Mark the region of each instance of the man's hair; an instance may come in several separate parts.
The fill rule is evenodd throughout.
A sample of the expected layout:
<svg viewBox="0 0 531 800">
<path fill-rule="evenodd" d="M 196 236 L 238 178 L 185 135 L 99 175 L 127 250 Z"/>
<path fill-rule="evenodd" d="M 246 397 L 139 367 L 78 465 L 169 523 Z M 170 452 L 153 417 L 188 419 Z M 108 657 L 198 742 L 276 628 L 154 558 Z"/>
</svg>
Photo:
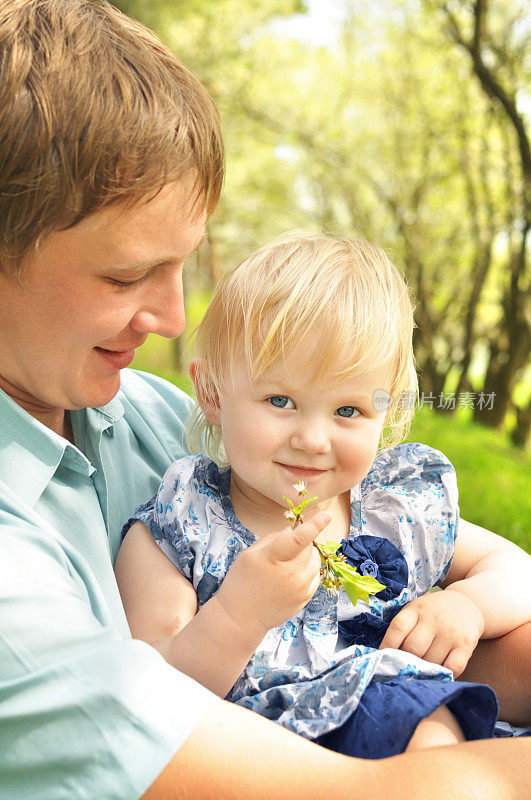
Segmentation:
<svg viewBox="0 0 531 800">
<path fill-rule="evenodd" d="M 200 360 L 197 375 L 199 395 L 216 403 L 224 379 L 231 378 L 236 360 L 244 358 L 251 379 L 256 380 L 270 367 L 302 344 L 315 356 L 315 379 L 334 385 L 349 376 L 381 367 L 389 370 L 392 404 L 388 407 L 380 447 L 397 445 L 406 435 L 412 419 L 417 383 L 412 344 L 414 323 L 411 297 L 403 277 L 381 248 L 361 239 L 350 240 L 339 235 L 295 232 L 284 235 L 257 250 L 233 270 L 224 275 L 218 285 L 203 319 L 195 332 L 194 353 Z M 219 464 L 225 463 L 219 427 L 209 422 L 198 405 L 189 423 L 189 443 L 192 453 L 202 449 Z"/>
<path fill-rule="evenodd" d="M 49 233 L 73 226 L 91 212 L 116 203 L 131 205 L 157 194 L 164 185 L 191 172 L 195 178 L 194 203 L 210 212 L 216 206 L 221 189 L 224 167 L 223 146 L 219 113 L 206 90 L 154 33 L 102 0 L 0 0 L 0 271 L 20 275 L 22 259 Z"/>
</svg>

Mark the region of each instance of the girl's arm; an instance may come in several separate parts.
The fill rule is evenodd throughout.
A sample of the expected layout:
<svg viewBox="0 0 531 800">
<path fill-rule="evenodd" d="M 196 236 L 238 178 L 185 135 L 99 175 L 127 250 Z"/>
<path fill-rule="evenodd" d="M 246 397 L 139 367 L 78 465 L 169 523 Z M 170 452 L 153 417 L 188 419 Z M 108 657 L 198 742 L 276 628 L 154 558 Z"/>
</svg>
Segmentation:
<svg viewBox="0 0 531 800">
<path fill-rule="evenodd" d="M 130 630 L 133 637 L 152 644 L 158 640 L 177 635 L 197 613 L 197 598 L 193 586 L 177 569 L 157 545 L 146 526 L 137 520 L 130 528 L 119 551 L 115 565 L 115 574 Z"/>
<path fill-rule="evenodd" d="M 471 599 L 481 612 L 484 622 L 484 628 L 481 638 L 489 639 L 498 637 L 509 632 L 531 620 L 531 557 L 516 545 L 500 536 L 479 526 L 468 523 L 460 529 L 456 542 L 455 553 L 449 573 L 441 586 L 446 591 L 459 592 Z"/>
<path fill-rule="evenodd" d="M 285 621 L 306 604 L 316 591 L 319 581 L 320 558 L 311 543 L 330 521 L 327 514 L 319 514 L 294 530 L 289 529 L 265 536 L 238 556 L 216 594 L 197 611 L 197 599 L 193 587 L 162 552 L 143 523 L 135 522 L 131 527 L 120 549 L 115 567 L 116 576 L 132 635 L 149 643 L 158 649 L 168 662 L 222 697 L 229 691 L 269 629 Z"/>
<path fill-rule="evenodd" d="M 147 642 L 156 648 L 169 663 L 222 697 L 229 691 L 264 636 L 260 630 L 254 632 L 246 626 L 236 627 L 214 597 L 197 612 L 197 596 L 192 584 L 183 576 L 157 545 L 146 526 L 141 522 L 135 522 L 127 533 L 116 560 L 115 573 L 132 636 Z"/>
<path fill-rule="evenodd" d="M 461 528 L 457 538 L 455 553 L 450 571 L 442 586 L 443 592 L 431 592 L 407 604 L 391 622 L 380 648 L 390 647 L 399 648 L 451 669 L 456 677 L 462 673 L 480 638 L 492 638 L 502 636 L 531 620 L 531 558 L 517 546 L 489 531 L 468 523 Z"/>
</svg>

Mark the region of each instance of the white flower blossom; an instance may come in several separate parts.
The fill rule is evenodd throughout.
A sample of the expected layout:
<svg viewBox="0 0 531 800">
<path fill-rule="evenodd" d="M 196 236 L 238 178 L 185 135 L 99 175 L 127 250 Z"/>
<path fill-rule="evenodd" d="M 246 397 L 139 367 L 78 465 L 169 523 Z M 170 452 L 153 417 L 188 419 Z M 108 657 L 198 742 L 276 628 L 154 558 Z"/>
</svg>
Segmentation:
<svg viewBox="0 0 531 800">
<path fill-rule="evenodd" d="M 300 482 L 293 484 L 293 487 L 299 494 L 303 494 L 307 492 L 306 485 L 304 481 L 300 481 Z"/>
<path fill-rule="evenodd" d="M 298 519 L 297 518 L 295 514 L 292 510 L 286 510 L 284 513 L 285 518 L 290 521 L 295 521 Z"/>
</svg>

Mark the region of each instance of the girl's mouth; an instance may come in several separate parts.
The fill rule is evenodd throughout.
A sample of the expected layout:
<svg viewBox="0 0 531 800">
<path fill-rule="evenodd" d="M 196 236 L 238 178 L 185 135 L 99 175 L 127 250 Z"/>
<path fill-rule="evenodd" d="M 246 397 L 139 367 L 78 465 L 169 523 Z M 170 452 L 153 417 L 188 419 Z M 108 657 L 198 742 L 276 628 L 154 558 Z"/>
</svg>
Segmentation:
<svg viewBox="0 0 531 800">
<path fill-rule="evenodd" d="M 317 476 L 324 474 L 328 470 L 311 468 L 293 465 L 286 464 L 278 462 L 280 466 L 286 470 L 293 475 L 304 478 L 309 478 Z"/>
</svg>

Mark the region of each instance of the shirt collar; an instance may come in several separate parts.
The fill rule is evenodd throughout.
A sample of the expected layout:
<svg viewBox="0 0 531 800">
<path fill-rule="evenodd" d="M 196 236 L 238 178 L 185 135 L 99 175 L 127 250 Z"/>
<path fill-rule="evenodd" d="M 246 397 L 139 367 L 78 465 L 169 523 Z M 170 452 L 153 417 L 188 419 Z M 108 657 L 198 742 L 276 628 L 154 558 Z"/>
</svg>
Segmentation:
<svg viewBox="0 0 531 800">
<path fill-rule="evenodd" d="M 79 412 L 73 412 L 72 416 L 75 414 L 84 414 L 87 427 L 96 433 L 105 433 L 110 436 L 114 436 L 114 426 L 124 416 L 124 406 L 116 395 L 109 403 L 104 406 L 96 408 L 89 408 L 83 409 Z"/>
<path fill-rule="evenodd" d="M 0 389 L 0 479 L 22 500 L 33 507 L 61 464 L 68 469 L 89 476 L 96 470 L 81 450 L 34 418 L 17 404 L 4 392 Z M 86 414 L 86 425 L 100 434 L 104 431 L 112 431 L 114 426 L 124 414 L 122 403 L 115 397 L 111 402 L 101 408 L 80 410 L 74 414 Z"/>
</svg>

